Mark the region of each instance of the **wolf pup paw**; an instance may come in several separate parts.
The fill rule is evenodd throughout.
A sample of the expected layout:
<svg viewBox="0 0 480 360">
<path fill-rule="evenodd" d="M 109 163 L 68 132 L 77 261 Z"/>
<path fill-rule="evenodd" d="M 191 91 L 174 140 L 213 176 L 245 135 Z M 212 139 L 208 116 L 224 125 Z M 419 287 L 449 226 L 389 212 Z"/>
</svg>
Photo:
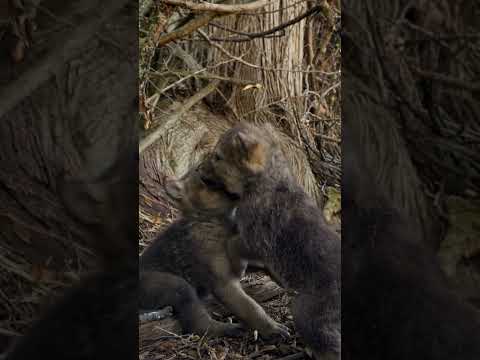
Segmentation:
<svg viewBox="0 0 480 360">
<path fill-rule="evenodd" d="M 273 322 L 275 323 L 272 323 L 270 328 L 262 331 L 259 330 L 260 334 L 263 339 L 268 340 L 274 339 L 279 337 L 284 339 L 288 339 L 291 335 L 290 330 L 287 326 L 277 322 Z"/>
</svg>

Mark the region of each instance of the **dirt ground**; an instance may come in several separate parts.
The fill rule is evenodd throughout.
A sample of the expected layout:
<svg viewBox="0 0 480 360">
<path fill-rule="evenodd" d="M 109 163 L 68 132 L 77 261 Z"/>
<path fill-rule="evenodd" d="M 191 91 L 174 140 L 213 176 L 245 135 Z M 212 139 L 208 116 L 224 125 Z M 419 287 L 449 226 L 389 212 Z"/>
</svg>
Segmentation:
<svg viewBox="0 0 480 360">
<path fill-rule="evenodd" d="M 287 340 L 276 340 L 264 341 L 253 331 L 249 331 L 241 338 L 209 338 L 192 335 L 178 336 L 179 325 L 171 316 L 162 320 L 142 322 L 139 327 L 140 345 L 139 358 L 143 360 L 170 359 L 207 359 L 216 360 L 239 359 L 255 359 L 259 360 L 278 359 L 290 360 L 308 358 L 302 340 L 292 331 L 293 335 Z M 289 328 L 294 329 L 293 321 L 289 308 L 292 297 L 261 272 L 251 272 L 245 277 L 242 282 L 247 292 L 264 307 L 268 314 L 277 321 L 286 324 Z M 215 319 L 223 321 L 238 321 L 220 304 L 212 298 L 208 302 L 208 307 Z"/>
</svg>

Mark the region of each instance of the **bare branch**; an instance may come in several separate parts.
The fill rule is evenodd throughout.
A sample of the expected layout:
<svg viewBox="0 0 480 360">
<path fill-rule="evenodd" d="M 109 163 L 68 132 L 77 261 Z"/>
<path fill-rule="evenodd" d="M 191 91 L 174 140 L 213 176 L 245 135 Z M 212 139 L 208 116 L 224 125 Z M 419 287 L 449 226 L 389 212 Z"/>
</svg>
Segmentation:
<svg viewBox="0 0 480 360">
<path fill-rule="evenodd" d="M 273 1 L 271 0 L 259 0 L 244 4 L 229 5 L 208 3 L 207 2 L 197 3 L 191 1 L 185 0 L 161 0 L 166 4 L 186 7 L 191 10 L 198 11 L 204 11 L 227 14 L 234 14 L 244 12 L 250 12 L 264 7 Z"/>
<path fill-rule="evenodd" d="M 251 85 L 252 81 L 222 76 L 206 72 L 206 68 L 202 68 L 202 69 L 195 72 L 178 70 L 171 70 L 168 72 L 177 75 L 184 76 L 186 77 L 179 80 L 183 81 L 192 77 L 203 79 L 213 80 L 214 79 L 230 82 L 237 85 Z M 152 72 L 151 76 L 164 76 L 164 73 L 158 74 Z M 168 86 L 169 88 L 173 87 L 172 85 L 176 85 L 179 81 Z M 165 93 L 167 89 L 163 89 L 160 93 Z"/>
<path fill-rule="evenodd" d="M 265 31 L 254 33 L 249 33 L 241 32 L 242 37 L 220 38 L 211 37 L 210 39 L 213 41 L 225 41 L 236 42 L 249 41 L 255 38 L 264 37 L 266 36 L 282 30 L 301 21 L 302 20 L 307 17 L 321 11 L 324 7 L 320 5 L 318 5 L 313 7 L 304 13 L 284 23 Z M 225 30 L 230 31 L 229 28 Z M 218 26 L 217 24 L 213 26 Z"/>
<path fill-rule="evenodd" d="M 196 30 L 202 27 L 207 25 L 210 21 L 219 15 L 217 13 L 210 12 L 197 16 L 187 23 L 178 29 L 172 32 L 159 37 L 157 43 L 160 47 L 172 41 L 177 40 L 186 36 L 190 34 Z"/>
</svg>

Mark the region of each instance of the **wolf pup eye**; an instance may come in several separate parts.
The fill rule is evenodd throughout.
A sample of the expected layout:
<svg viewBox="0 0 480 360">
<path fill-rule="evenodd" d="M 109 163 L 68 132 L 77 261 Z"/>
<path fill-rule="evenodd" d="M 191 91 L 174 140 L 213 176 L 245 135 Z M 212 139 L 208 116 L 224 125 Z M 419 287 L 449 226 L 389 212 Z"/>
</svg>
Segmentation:
<svg viewBox="0 0 480 360">
<path fill-rule="evenodd" d="M 218 190 L 220 187 L 221 189 L 221 184 L 210 179 L 204 176 L 201 176 L 200 179 L 204 185 L 205 185 L 209 188 L 213 190 Z"/>
<path fill-rule="evenodd" d="M 211 179 L 201 175 L 200 179 L 204 185 L 208 187 L 210 190 L 220 192 L 227 196 L 230 200 L 234 201 L 238 201 L 240 198 L 239 194 L 232 193 L 227 190 L 222 182 Z"/>
</svg>

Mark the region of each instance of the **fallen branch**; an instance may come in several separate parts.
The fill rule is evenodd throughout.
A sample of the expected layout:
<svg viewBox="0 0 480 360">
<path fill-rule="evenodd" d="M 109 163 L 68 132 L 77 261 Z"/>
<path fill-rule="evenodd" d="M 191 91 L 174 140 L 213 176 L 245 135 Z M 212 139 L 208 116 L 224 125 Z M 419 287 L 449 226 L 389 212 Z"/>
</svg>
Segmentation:
<svg viewBox="0 0 480 360">
<path fill-rule="evenodd" d="M 301 352 L 293 354 L 280 358 L 276 359 L 278 360 L 296 360 L 308 358 L 305 353 Z"/>
<path fill-rule="evenodd" d="M 172 316 L 172 310 L 171 306 L 168 306 L 168 307 L 161 309 L 157 311 L 150 312 L 146 312 L 141 314 L 139 314 L 139 322 L 157 321 L 162 320 L 170 316 Z"/>
<path fill-rule="evenodd" d="M 197 93 L 185 101 L 179 108 L 176 112 L 167 117 L 161 125 L 151 133 L 144 138 L 140 141 L 139 150 L 140 154 L 147 148 L 160 138 L 162 135 L 164 133 L 188 111 L 197 103 L 213 91 L 214 91 L 219 83 L 219 81 L 217 80 L 212 82 Z"/>
<path fill-rule="evenodd" d="M 251 85 L 254 83 L 250 80 L 244 80 L 236 78 L 226 77 L 206 72 L 206 68 L 204 68 L 199 71 L 192 73 L 191 71 L 179 70 L 170 70 L 169 73 L 190 78 L 192 77 L 201 79 L 214 80 L 219 80 L 223 81 L 230 82 L 237 85 Z M 159 74 L 153 73 L 149 75 L 153 77 L 157 76 L 163 77 L 164 73 Z M 165 90 L 162 90 L 161 93 L 165 93 Z M 180 80 L 184 81 L 186 78 Z M 175 84 L 179 82 L 177 81 Z M 171 87 L 171 85 L 168 86 Z"/>
</svg>

